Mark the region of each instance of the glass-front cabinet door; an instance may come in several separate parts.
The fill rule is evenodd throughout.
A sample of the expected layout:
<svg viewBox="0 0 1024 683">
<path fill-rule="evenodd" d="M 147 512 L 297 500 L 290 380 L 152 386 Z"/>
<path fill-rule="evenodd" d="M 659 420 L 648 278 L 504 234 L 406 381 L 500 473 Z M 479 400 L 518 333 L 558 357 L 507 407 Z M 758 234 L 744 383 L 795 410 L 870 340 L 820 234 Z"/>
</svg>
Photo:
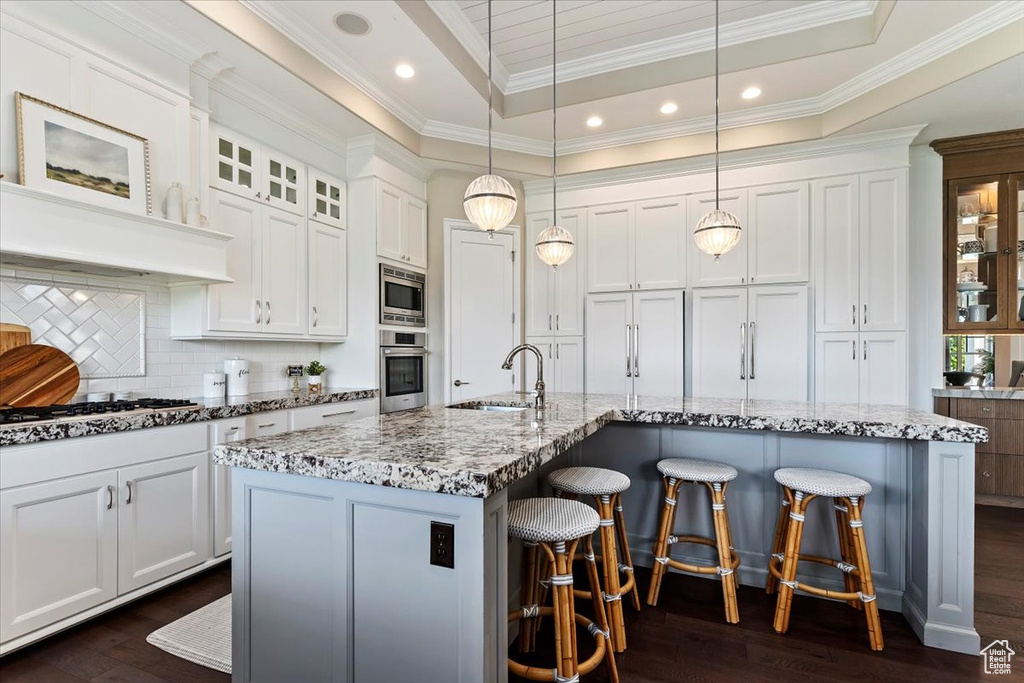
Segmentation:
<svg viewBox="0 0 1024 683">
<path fill-rule="evenodd" d="M 1016 332 L 1024 330 L 1024 174 L 1010 174 L 1007 183 L 1009 200 L 1007 213 L 1008 223 L 1008 236 L 1007 245 L 1009 252 L 1008 259 L 1010 263 L 1007 282 L 1010 295 L 1009 327 Z"/>
</svg>

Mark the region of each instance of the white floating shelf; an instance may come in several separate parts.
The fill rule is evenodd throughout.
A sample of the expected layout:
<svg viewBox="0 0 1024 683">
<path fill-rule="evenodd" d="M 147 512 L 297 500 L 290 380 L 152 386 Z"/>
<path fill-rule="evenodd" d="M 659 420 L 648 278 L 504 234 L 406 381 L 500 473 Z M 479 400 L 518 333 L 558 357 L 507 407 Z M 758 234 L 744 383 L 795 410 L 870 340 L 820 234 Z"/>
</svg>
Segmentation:
<svg viewBox="0 0 1024 683">
<path fill-rule="evenodd" d="M 23 257 L 44 262 L 83 264 L 82 272 L 90 272 L 90 266 L 102 273 L 111 269 L 166 276 L 170 283 L 233 282 L 227 274 L 227 245 L 232 235 L 206 228 L 190 226 L 149 215 L 137 215 L 97 206 L 8 182 L 0 182 L 0 252 L 5 256 Z"/>
</svg>

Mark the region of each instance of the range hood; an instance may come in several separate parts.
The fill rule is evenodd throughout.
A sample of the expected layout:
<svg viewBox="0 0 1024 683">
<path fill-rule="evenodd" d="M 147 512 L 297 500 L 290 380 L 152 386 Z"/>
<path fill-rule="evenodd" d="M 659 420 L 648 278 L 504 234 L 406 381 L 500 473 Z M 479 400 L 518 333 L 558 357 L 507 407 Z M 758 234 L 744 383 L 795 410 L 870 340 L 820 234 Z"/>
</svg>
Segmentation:
<svg viewBox="0 0 1024 683">
<path fill-rule="evenodd" d="M 170 284 L 232 282 L 227 273 L 227 244 L 233 235 L 206 228 L 189 226 L 157 217 L 132 214 L 97 206 L 8 182 L 0 182 L 0 261 L 7 265 L 18 265 L 115 277 L 126 277 L 151 274 L 163 276 Z"/>
</svg>

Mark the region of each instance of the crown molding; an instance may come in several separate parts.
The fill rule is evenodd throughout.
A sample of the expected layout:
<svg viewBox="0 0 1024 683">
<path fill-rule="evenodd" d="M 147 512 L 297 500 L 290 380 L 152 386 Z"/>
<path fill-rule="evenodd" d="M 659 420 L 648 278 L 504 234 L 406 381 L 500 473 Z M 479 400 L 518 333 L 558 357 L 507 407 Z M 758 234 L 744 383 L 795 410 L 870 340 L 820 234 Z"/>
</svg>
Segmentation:
<svg viewBox="0 0 1024 683">
<path fill-rule="evenodd" d="M 427 5 L 460 43 L 483 71 L 487 72 L 487 59 L 488 55 L 487 42 L 464 13 L 457 3 L 444 0 L 426 0 Z M 510 79 L 509 72 L 497 57 L 492 56 L 492 81 L 502 92 L 506 92 Z"/>
<path fill-rule="evenodd" d="M 909 147 L 912 142 L 927 125 L 923 124 L 881 131 L 728 152 L 722 153 L 720 164 L 722 170 L 737 169 L 894 147 Z M 559 177 L 559 191 L 597 188 L 625 183 L 678 177 L 709 172 L 715 168 L 713 155 L 708 154 L 690 158 L 597 171 Z M 525 195 L 543 196 L 552 192 L 550 178 L 523 182 Z"/>
<path fill-rule="evenodd" d="M 315 29 L 299 17 L 297 12 L 287 8 L 285 3 L 274 0 L 265 0 L 258 2 L 251 0 L 237 0 L 242 5 L 351 83 L 362 92 L 414 130 L 420 131 L 426 122 L 426 118 L 400 98 L 394 95 L 341 50 L 319 36 Z"/>
<path fill-rule="evenodd" d="M 428 121 L 420 132 L 422 136 L 487 147 L 488 142 L 487 130 L 472 127 L 432 120 Z M 499 133 L 492 133 L 492 146 L 496 149 L 533 155 L 550 157 L 552 151 L 550 142 L 521 136 Z"/>
<path fill-rule="evenodd" d="M 208 82 L 210 89 L 267 118 L 287 129 L 343 157 L 346 155 L 347 145 L 346 139 L 302 112 L 281 101 L 251 82 L 229 69 L 220 72 Z"/>
<path fill-rule="evenodd" d="M 206 55 L 216 51 L 213 47 L 198 42 L 182 31 L 168 30 L 167 22 L 149 9 L 144 2 L 114 2 L 110 0 L 73 0 L 76 5 L 115 25 L 187 64 L 191 64 Z"/>
<path fill-rule="evenodd" d="M 873 15 L 878 0 L 829 0 L 722 25 L 719 40 L 721 48 L 806 30 L 833 23 Z M 715 42 L 714 29 L 708 28 L 644 43 L 610 50 L 597 55 L 560 62 L 558 68 L 558 82 L 566 82 L 713 50 Z M 549 67 L 544 67 L 511 74 L 502 90 L 507 95 L 549 86 L 551 82 Z"/>
<path fill-rule="evenodd" d="M 351 161 L 358 161 L 360 157 L 366 157 L 375 156 L 424 182 L 430 178 L 431 170 L 418 156 L 383 134 L 376 132 L 348 139 L 346 147 L 346 158 Z"/>
</svg>

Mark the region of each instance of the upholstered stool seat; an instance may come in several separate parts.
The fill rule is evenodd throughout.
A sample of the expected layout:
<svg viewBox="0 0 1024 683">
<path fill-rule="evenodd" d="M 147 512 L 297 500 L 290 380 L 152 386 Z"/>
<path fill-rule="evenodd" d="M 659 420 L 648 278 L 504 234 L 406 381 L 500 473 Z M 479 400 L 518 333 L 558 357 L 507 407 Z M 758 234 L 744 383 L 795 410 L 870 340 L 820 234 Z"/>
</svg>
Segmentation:
<svg viewBox="0 0 1024 683">
<path fill-rule="evenodd" d="M 647 603 L 653 606 L 657 604 L 663 577 L 669 567 L 685 572 L 700 574 L 716 574 L 721 578 L 725 608 L 726 621 L 733 624 L 739 622 L 735 570 L 739 565 L 739 558 L 732 546 L 730 529 L 725 500 L 726 487 L 737 477 L 737 470 L 729 465 L 705 459 L 673 458 L 659 461 L 657 467 L 663 476 L 664 497 L 658 532 L 653 548 L 654 562 Z M 679 536 L 672 533 L 675 523 L 679 488 L 684 481 L 705 485 L 710 494 L 715 535 L 714 539 L 691 535 Z M 693 543 L 714 547 L 717 551 L 719 564 L 710 566 L 684 563 L 669 556 L 671 546 L 677 543 Z"/>
<path fill-rule="evenodd" d="M 842 600 L 865 613 L 870 645 L 873 650 L 881 651 L 884 645 L 861 515 L 865 497 L 873 489 L 868 482 L 855 476 L 827 470 L 804 468 L 783 468 L 775 472 L 775 479 L 783 487 L 783 497 L 769 564 L 766 591 L 769 595 L 778 590 L 778 596 L 773 627 L 777 633 L 784 633 L 788 630 L 793 596 L 797 590 L 823 597 Z M 806 511 L 810 502 L 819 497 L 832 498 L 837 527 L 840 559 L 801 554 L 800 550 Z M 803 560 L 833 567 L 843 572 L 844 590 L 823 589 L 797 580 L 798 564 Z"/>
<path fill-rule="evenodd" d="M 631 482 L 627 476 L 614 470 L 592 467 L 569 467 L 552 472 L 547 478 L 557 498 L 574 498 L 579 495 L 593 496 L 600 519 L 602 582 L 604 586 L 603 598 L 606 603 L 610 625 L 611 645 L 617 653 L 626 650 L 626 636 L 621 600 L 622 595 L 631 594 L 634 607 L 640 610 L 640 601 L 633 570 L 621 503 L 621 493 L 628 489 Z M 592 598 L 588 591 L 576 590 L 576 596 L 582 598 Z"/>
<path fill-rule="evenodd" d="M 541 668 L 525 665 L 508 658 L 508 668 L 514 675 L 532 680 L 577 683 L 580 675 L 589 673 L 604 661 L 610 682 L 619 682 L 613 649 L 609 643 L 609 625 L 604 604 L 599 597 L 600 589 L 591 536 L 598 529 L 601 520 L 597 512 L 587 505 L 574 500 L 551 498 L 533 498 L 509 502 L 507 510 L 509 536 L 523 540 L 523 567 L 521 579 L 521 608 L 508 613 L 509 622 L 520 621 L 519 652 L 533 652 L 540 617 L 552 616 L 555 639 L 556 668 Z M 587 574 L 593 598 L 595 621 L 575 612 L 572 565 L 578 547 L 582 547 L 583 554 L 587 559 Z M 595 641 L 594 653 L 586 660 L 579 663 L 577 648 L 576 625 L 584 626 Z M 550 586 L 552 606 L 546 606 L 542 585 Z"/>
</svg>

